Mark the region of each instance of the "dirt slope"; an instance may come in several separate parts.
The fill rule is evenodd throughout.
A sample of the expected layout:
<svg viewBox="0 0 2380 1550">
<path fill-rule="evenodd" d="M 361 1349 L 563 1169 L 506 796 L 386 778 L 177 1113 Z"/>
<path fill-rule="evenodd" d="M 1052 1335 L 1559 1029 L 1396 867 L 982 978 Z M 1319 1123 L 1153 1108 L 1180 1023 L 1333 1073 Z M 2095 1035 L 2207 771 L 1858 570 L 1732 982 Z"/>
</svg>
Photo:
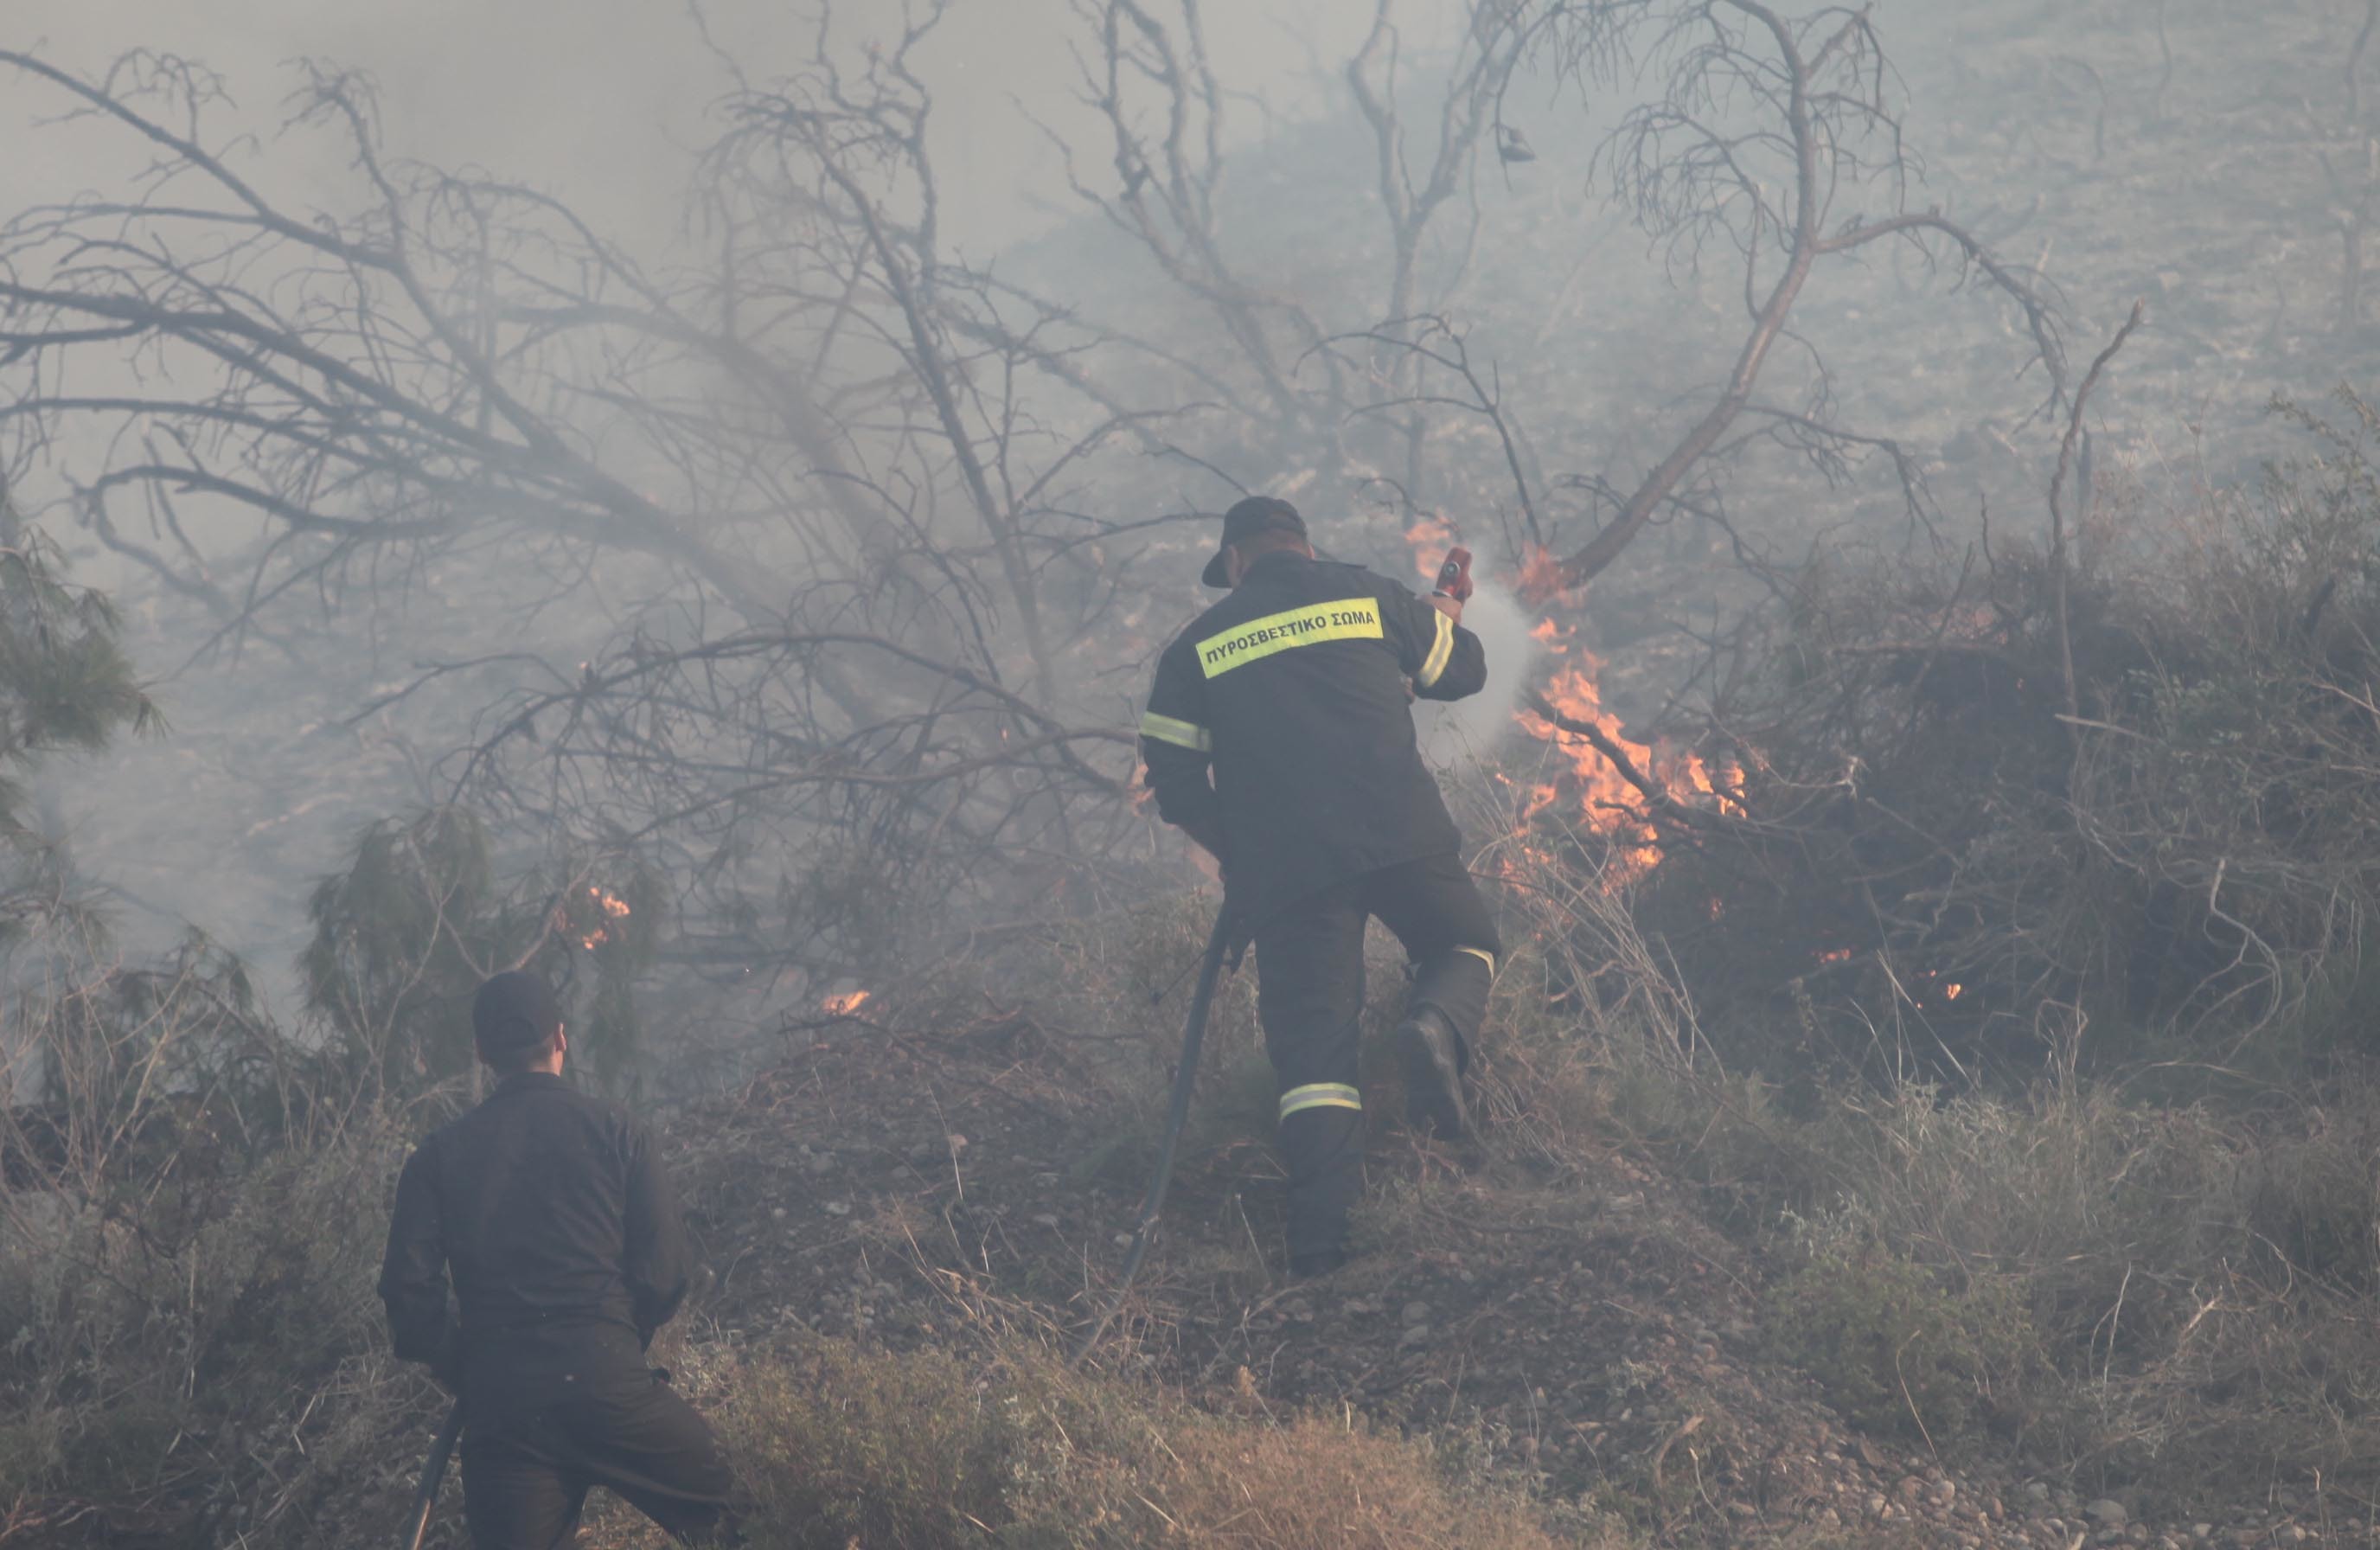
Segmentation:
<svg viewBox="0 0 2380 1550">
<path fill-rule="evenodd" d="M 1097 1359 L 1223 1410 L 1352 1410 L 1391 1424 L 1464 1436 L 1502 1466 L 1664 1543 L 2033 1545 L 2295 1543 L 2325 1528 L 2260 1503 L 2201 1522 L 2135 1522 L 2123 1505 L 2029 1479 L 2015 1448 L 1966 1448 L 1954 1459 L 1858 1434 L 1835 1414 L 1811 1379 L 1771 1360 L 1759 1324 L 1766 1268 L 1755 1252 L 1715 1229 L 1699 1202 L 1644 1157 L 1612 1149 L 1571 1178 L 1534 1178 L 1512 1163 L 1420 1149 L 1387 1123 L 1376 1126 L 1364 1257 L 1325 1281 L 1289 1285 L 1278 1270 L 1279 1177 L 1263 1145 L 1211 1131 L 1185 1153 L 1167 1227 L 1140 1289 Z M 1019 1025 L 996 1025 L 971 1038 L 933 1045 L 855 1028 L 728 1099 L 683 1115 L 670 1132 L 703 1251 L 722 1277 L 691 1337 L 763 1345 L 803 1329 L 895 1348 L 978 1346 L 1020 1334 L 1062 1343 L 1102 1299 L 1135 1208 L 1143 1153 L 1085 1098 L 1084 1074 Z"/>
</svg>

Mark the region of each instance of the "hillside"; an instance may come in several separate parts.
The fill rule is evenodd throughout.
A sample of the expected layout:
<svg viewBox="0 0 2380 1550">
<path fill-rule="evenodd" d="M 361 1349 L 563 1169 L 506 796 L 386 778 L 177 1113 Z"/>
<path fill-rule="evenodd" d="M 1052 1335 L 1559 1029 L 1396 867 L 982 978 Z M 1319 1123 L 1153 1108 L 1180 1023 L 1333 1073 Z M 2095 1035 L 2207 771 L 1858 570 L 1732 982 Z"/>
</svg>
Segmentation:
<svg viewBox="0 0 2380 1550">
<path fill-rule="evenodd" d="M 684 914 L 638 913 L 636 945 L 556 928 L 541 875 L 489 889 L 466 953 L 391 955 L 408 1028 L 458 1004 L 473 953 L 528 941 L 593 975 L 643 1038 L 619 1083 L 653 1109 L 714 1281 L 660 1355 L 722 1426 L 765 1507 L 755 1544 L 820 1550 L 1139 1545 L 1510 1550 L 2380 1544 L 2380 1085 L 2371 1063 L 2380 755 L 2380 503 L 2366 398 L 2380 345 L 2359 265 L 2380 194 L 2380 57 L 2355 76 L 2361 6 L 1994 2 L 1883 12 L 1935 200 L 2055 288 L 2079 367 L 2144 298 L 2147 317 L 2100 385 L 2072 604 L 2044 556 L 2058 435 L 2021 321 L 1985 289 L 1888 250 L 1813 283 L 1770 384 L 1778 402 L 1826 403 L 1903 452 L 1838 465 L 1770 445 L 1709 482 L 1589 587 L 1499 598 L 1540 680 L 1652 773 L 1638 786 L 1572 733 L 1489 704 L 1448 779 L 1512 946 L 1484 1041 L 1485 1134 L 1462 1150 L 1409 1139 L 1391 1059 L 1369 1063 L 1369 1193 L 1354 1264 L 1318 1283 L 1288 1282 L 1251 969 L 1226 985 L 1162 1237 L 1123 1315 L 1078 1374 L 1062 1356 L 1108 1297 L 1143 1180 L 1210 896 L 1179 845 L 1114 790 L 1062 789 L 1105 846 L 1047 871 L 1041 834 L 969 853 L 999 874 L 946 913 L 926 853 L 966 803 L 765 809 L 714 850 L 659 844 Z M 389 1181 L 409 1141 L 478 1089 L 415 1056 L 411 1083 L 356 1075 L 334 1013 L 298 1014 L 306 897 L 371 820 L 457 797 L 458 757 L 534 693 L 558 697 L 525 761 L 570 748 L 574 689 L 721 626 L 649 556 L 546 568 L 547 604 L 512 610 L 512 549 L 480 534 L 194 660 L 220 622 L 172 592 L 127 588 L 128 636 L 173 730 L 48 777 L 45 818 L 127 929 L 95 949 L 94 994 L 10 1012 L 95 1073 L 67 1105 L 11 1110 L 0 1152 L 0 1548 L 360 1547 L 388 1539 L 443 1401 L 388 1358 L 371 1287 Z M 1430 484 L 1387 494 L 1388 443 L 1266 443 L 1261 411 L 1227 421 L 1197 456 L 1299 496 L 1339 551 L 1398 573 L 1459 534 L 1500 583 L 1586 537 L 1722 372 L 1742 336 L 1733 274 L 1675 262 L 1588 194 L 1590 131 L 1617 116 L 1537 81 L 1516 107 L 1542 157 L 1489 170 L 1458 318 L 1516 445 L 1464 409 L 1429 430 Z M 1152 654 L 1187 608 L 1203 470 L 1178 448 L 1108 445 L 1043 508 L 1043 601 L 1084 594 L 1062 709 L 1120 750 Z M 1330 326 L 1367 327 L 1386 250 L 1357 123 L 1333 117 L 1236 153 L 1219 217 L 1243 275 Z M 1001 277 L 1134 333 L 1184 377 L 1237 360 L 1135 246 L 1088 216 L 999 263 Z M 878 604 L 937 650 L 975 629 L 984 676 L 1026 681 L 986 547 L 929 543 L 949 469 L 921 461 L 917 550 L 965 577 L 911 611 L 890 562 L 818 606 L 835 629 Z M 825 672 L 790 651 L 775 690 L 724 690 L 771 777 L 856 769 L 899 738 L 835 743 L 782 721 Z M 676 809 L 676 787 L 564 821 L 569 771 L 522 799 L 489 848 L 504 867 Z M 151 979 L 140 953 L 188 921 L 253 961 L 241 970 L 189 946 Z M 890 447 L 932 437 L 862 393 L 851 415 Z M 1403 971 L 1375 938 L 1370 1011 L 1377 1044 Z M 612 1503 L 587 1536 L 602 1550 L 661 1543 Z M 995 763 L 990 833 L 1040 799 Z M 925 695 L 920 747 L 966 763 L 965 744 Z M 2321 408 L 2338 437 L 2269 411 L 2276 395 Z M 649 726 L 704 724 L 674 685 Z M 451 1482 L 433 1544 L 465 1544 Z"/>
</svg>

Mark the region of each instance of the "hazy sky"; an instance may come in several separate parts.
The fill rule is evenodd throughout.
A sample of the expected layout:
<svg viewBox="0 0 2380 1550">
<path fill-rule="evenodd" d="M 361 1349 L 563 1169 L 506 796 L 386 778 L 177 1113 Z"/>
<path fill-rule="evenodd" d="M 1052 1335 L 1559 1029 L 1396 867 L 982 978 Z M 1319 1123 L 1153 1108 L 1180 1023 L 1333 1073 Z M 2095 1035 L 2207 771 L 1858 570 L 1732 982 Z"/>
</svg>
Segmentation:
<svg viewBox="0 0 2380 1550">
<path fill-rule="evenodd" d="M 366 70 L 380 82 L 387 137 L 395 151 L 446 165 L 473 164 L 533 181 L 566 197 L 624 238 L 635 226 L 675 219 L 686 150 L 706 137 L 703 112 L 727 84 L 679 0 L 10 0 L 0 38 L 89 73 L 135 46 L 169 51 L 203 61 L 225 78 L 249 128 L 270 134 L 294 78 L 289 62 L 310 56 Z M 991 246 L 1046 227 L 1065 195 L 1055 155 L 1014 104 L 1063 122 L 1071 113 L 1075 79 L 1066 0 L 957 0 L 923 59 L 938 100 L 938 145 L 951 236 L 973 247 Z M 1256 0 L 1207 0 L 1210 37 L 1224 79 L 1291 104 L 1314 98 L 1310 56 L 1292 28 L 1318 39 L 1326 57 L 1342 58 L 1363 33 L 1367 0 L 1318 0 L 1286 8 Z M 712 33 L 756 81 L 796 68 L 813 45 L 807 6 L 778 0 L 708 0 Z M 39 170 L 12 156 L 0 165 L 0 205 L 12 208 L 66 176 L 87 187 L 103 176 L 50 134 Z M 837 31 L 856 43 L 897 33 L 903 8 L 892 0 L 841 6 Z M 0 121 L 12 137 L 30 116 L 53 104 L 14 79 L 0 82 Z"/>
</svg>

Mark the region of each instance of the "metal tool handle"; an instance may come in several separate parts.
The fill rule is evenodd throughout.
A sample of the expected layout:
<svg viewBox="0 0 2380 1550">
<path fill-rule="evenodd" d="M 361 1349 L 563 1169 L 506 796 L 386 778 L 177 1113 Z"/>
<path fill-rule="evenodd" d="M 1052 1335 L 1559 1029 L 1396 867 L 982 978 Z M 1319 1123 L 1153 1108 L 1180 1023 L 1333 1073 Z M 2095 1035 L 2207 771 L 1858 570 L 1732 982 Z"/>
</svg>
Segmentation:
<svg viewBox="0 0 2380 1550">
<path fill-rule="evenodd" d="M 454 1403 L 435 1437 L 422 1471 L 407 1529 L 404 1550 L 421 1550 L 449 1461 L 455 1450 L 463 1424 L 463 1404 L 459 1397 Z"/>
<path fill-rule="evenodd" d="M 1190 1005 L 1167 1118 L 1152 1176 L 1146 1190 L 1138 1221 L 1115 1290 L 1099 1319 L 1070 1354 L 1069 1363 L 1078 1363 L 1093 1348 L 1120 1310 L 1148 1248 L 1160 1215 L 1179 1139 L 1185 1126 L 1194 1090 L 1199 1054 L 1221 969 L 1231 945 L 1231 914 L 1228 903 L 1218 914 Z"/>
</svg>

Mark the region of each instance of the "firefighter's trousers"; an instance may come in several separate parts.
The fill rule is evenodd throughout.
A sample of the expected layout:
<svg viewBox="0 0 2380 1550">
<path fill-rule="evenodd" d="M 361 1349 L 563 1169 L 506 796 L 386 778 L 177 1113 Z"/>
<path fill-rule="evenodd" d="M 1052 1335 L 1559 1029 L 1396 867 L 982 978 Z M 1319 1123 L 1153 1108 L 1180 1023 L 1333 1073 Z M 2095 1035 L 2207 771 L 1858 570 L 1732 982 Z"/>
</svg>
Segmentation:
<svg viewBox="0 0 2380 1550">
<path fill-rule="evenodd" d="M 577 1544 L 578 1518 L 590 1487 L 607 1486 L 682 1543 L 709 1543 L 732 1530 L 734 1479 L 719 1444 L 704 1419 L 655 1373 L 639 1372 L 589 1384 L 589 1393 L 503 1416 L 470 1413 L 461 1449 L 466 1513 L 474 1550 L 558 1550 Z"/>
<path fill-rule="evenodd" d="M 1361 1194 L 1364 1127 L 1358 1069 L 1361 1018 L 1365 991 L 1364 935 L 1368 919 L 1378 918 L 1398 937 L 1416 975 L 1406 1015 L 1424 1006 L 1435 1007 L 1454 1027 L 1464 1063 L 1485 1009 L 1500 941 L 1484 902 L 1458 856 L 1449 853 L 1365 873 L 1286 906 L 1255 926 L 1259 1015 L 1279 1089 L 1280 1143 L 1289 1176 L 1287 1242 L 1293 1261 L 1328 1255 L 1343 1248 L 1349 1213 Z"/>
</svg>

